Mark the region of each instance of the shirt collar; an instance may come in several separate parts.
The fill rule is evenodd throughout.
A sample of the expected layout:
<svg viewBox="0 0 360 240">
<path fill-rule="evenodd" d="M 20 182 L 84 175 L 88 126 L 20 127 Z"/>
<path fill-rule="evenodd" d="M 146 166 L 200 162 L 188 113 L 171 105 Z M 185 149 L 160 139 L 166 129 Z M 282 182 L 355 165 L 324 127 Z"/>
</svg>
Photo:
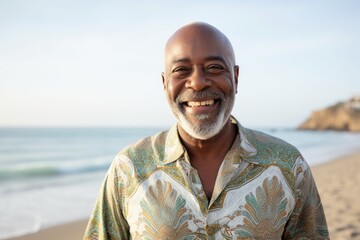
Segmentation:
<svg viewBox="0 0 360 240">
<path fill-rule="evenodd" d="M 238 131 L 238 135 L 231 149 L 235 149 L 235 151 L 239 151 L 240 158 L 244 160 L 253 163 L 257 162 L 250 160 L 255 156 L 257 152 L 256 148 L 252 145 L 248 135 L 249 130 L 243 127 L 235 118 L 236 117 L 231 116 L 230 118 L 232 123 L 237 125 Z M 166 139 L 164 153 L 164 161 L 163 159 L 164 164 L 168 164 L 177 160 L 184 155 L 185 149 L 182 144 L 179 137 L 178 133 L 177 124 L 174 124 L 168 132 Z"/>
<path fill-rule="evenodd" d="M 164 164 L 167 164 L 173 162 L 177 160 L 184 154 L 185 150 L 182 144 L 181 143 L 179 135 L 178 136 L 177 124 L 174 124 L 168 132 L 167 137 L 166 135 L 164 154 L 164 161 L 163 159 Z"/>
</svg>

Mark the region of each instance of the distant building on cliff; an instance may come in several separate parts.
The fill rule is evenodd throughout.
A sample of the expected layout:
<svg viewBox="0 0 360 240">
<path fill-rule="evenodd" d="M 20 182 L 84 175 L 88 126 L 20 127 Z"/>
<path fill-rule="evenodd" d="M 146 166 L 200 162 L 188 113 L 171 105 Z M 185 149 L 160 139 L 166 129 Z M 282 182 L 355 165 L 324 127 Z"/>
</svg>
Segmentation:
<svg viewBox="0 0 360 240">
<path fill-rule="evenodd" d="M 351 131 L 360 131 L 360 96 L 356 96 L 347 101 L 338 103 L 325 109 L 316 111 L 312 113 L 311 117 L 299 126 L 299 129 L 312 130 L 328 130 Z"/>
</svg>

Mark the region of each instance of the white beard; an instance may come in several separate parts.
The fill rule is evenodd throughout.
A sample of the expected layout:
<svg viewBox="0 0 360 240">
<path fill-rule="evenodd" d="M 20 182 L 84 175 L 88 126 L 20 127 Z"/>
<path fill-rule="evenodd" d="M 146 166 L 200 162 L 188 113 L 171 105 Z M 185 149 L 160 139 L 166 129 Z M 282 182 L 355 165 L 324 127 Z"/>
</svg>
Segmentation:
<svg viewBox="0 0 360 240">
<path fill-rule="evenodd" d="M 193 123 L 187 119 L 186 114 L 186 110 L 181 108 L 181 103 L 187 98 L 182 95 L 178 96 L 174 102 L 169 97 L 167 94 L 167 99 L 172 112 L 177 120 L 178 123 L 187 134 L 196 139 L 203 140 L 209 139 L 219 133 L 223 128 L 227 122 L 230 116 L 235 100 L 235 96 L 234 92 L 230 93 L 227 98 L 221 91 L 212 91 L 192 93 L 192 97 L 207 97 L 211 99 L 219 99 L 220 108 L 219 112 L 216 117 L 216 119 L 211 122 L 208 119 L 212 113 L 208 114 L 203 114 L 195 115 L 195 117 L 198 121 L 198 123 Z"/>
<path fill-rule="evenodd" d="M 224 126 L 226 123 L 226 121 L 230 115 L 226 116 L 225 115 L 225 108 L 222 108 L 215 122 L 209 123 L 205 123 L 201 125 L 195 125 L 188 121 L 184 115 L 180 112 L 177 113 L 179 114 L 174 113 L 176 116 L 178 120 L 179 125 L 184 129 L 184 131 L 194 138 L 202 140 L 205 140 L 210 138 L 214 136 L 221 131 Z M 201 114 L 196 117 L 200 120 L 204 120 L 208 118 L 208 114 Z"/>
</svg>

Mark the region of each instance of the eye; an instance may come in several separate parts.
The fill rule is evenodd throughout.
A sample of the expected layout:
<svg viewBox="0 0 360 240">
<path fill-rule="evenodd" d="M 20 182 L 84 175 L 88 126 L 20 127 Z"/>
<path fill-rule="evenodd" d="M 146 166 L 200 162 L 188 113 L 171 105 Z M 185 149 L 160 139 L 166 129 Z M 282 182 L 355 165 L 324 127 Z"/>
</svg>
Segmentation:
<svg viewBox="0 0 360 240">
<path fill-rule="evenodd" d="M 211 74 L 219 74 L 225 71 L 225 68 L 223 66 L 216 64 L 212 64 L 206 67 L 206 72 L 210 73 Z"/>
<path fill-rule="evenodd" d="M 172 74 L 176 76 L 183 76 L 189 74 L 191 71 L 191 69 L 187 67 L 182 66 L 178 66 L 180 67 L 177 67 L 172 70 Z"/>
<path fill-rule="evenodd" d="M 173 72 L 183 72 L 188 71 L 188 68 L 186 67 L 181 66 L 179 67 L 175 67 L 177 68 L 173 69 Z"/>
</svg>

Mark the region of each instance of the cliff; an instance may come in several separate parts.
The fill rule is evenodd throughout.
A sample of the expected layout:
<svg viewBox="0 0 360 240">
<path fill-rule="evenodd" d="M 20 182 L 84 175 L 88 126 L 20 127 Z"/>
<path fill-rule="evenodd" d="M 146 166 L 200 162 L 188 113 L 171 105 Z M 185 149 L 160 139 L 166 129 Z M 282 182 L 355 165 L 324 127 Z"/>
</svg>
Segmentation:
<svg viewBox="0 0 360 240">
<path fill-rule="evenodd" d="M 298 127 L 299 129 L 314 130 L 328 130 L 351 131 L 360 131 L 360 96 L 357 96 L 345 102 L 341 102 L 327 108 L 313 112 L 310 118 L 308 119 Z"/>
</svg>

